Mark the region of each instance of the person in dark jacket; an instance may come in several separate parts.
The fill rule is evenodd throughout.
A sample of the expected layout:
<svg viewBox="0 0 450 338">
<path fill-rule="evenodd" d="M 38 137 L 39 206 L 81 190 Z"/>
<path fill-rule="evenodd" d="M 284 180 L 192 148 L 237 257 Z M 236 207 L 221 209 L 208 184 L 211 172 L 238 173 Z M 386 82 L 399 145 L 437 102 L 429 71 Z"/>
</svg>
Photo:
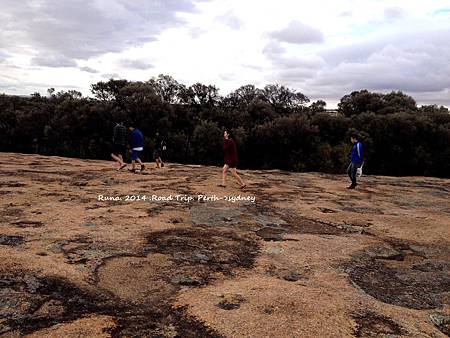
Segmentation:
<svg viewBox="0 0 450 338">
<path fill-rule="evenodd" d="M 165 141 L 161 138 L 158 132 L 156 134 L 155 144 L 155 148 L 153 154 L 153 158 L 156 164 L 156 168 L 159 168 L 164 167 L 164 163 L 162 161 L 161 157 L 163 153 L 166 149 L 166 145 Z"/>
<path fill-rule="evenodd" d="M 144 144 L 144 138 L 142 133 L 139 129 L 132 127 L 128 127 L 131 132 L 132 150 L 131 149 L 132 168 L 131 170 L 134 174 L 136 170 L 135 167 L 135 162 L 137 161 L 140 165 L 140 170 L 143 171 L 145 167 L 143 163 L 139 157 L 139 154 L 142 153 Z"/>
<path fill-rule="evenodd" d="M 351 180 L 351 185 L 347 189 L 355 189 L 357 185 L 357 180 L 356 182 L 357 174 L 357 170 L 363 165 L 364 157 L 364 150 L 362 144 L 359 140 L 358 134 L 354 133 L 350 135 L 353 146 L 349 154 L 350 159 L 350 163 L 347 170 L 347 173 Z"/>
<path fill-rule="evenodd" d="M 127 132 L 126 128 L 122 122 L 115 124 L 113 131 L 113 147 L 112 151 L 111 156 L 116 162 L 118 162 L 119 166 L 117 170 L 120 170 L 126 167 L 126 164 L 123 159 L 125 155 L 126 148 L 127 142 Z"/>
<path fill-rule="evenodd" d="M 225 187 L 226 185 L 226 179 L 228 170 L 230 170 L 233 176 L 235 177 L 239 184 L 241 189 L 246 186 L 238 174 L 236 168 L 238 163 L 238 159 L 236 145 L 234 141 L 230 136 L 229 132 L 226 129 L 224 132 L 224 143 L 223 147 L 224 151 L 224 161 L 225 163 L 223 168 L 222 177 L 222 184 L 218 186 Z"/>
</svg>

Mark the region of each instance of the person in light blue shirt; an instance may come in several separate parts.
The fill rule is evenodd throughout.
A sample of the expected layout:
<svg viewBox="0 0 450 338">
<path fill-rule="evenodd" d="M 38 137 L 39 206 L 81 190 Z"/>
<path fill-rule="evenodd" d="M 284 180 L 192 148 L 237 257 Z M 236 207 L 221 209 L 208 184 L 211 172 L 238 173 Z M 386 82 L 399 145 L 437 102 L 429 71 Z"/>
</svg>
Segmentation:
<svg viewBox="0 0 450 338">
<path fill-rule="evenodd" d="M 349 154 L 350 159 L 350 163 L 348 167 L 347 172 L 351 180 L 351 184 L 347 189 L 355 189 L 357 185 L 357 170 L 363 165 L 364 159 L 364 149 L 362 144 L 359 140 L 358 134 L 354 133 L 350 135 L 353 146 Z"/>
</svg>

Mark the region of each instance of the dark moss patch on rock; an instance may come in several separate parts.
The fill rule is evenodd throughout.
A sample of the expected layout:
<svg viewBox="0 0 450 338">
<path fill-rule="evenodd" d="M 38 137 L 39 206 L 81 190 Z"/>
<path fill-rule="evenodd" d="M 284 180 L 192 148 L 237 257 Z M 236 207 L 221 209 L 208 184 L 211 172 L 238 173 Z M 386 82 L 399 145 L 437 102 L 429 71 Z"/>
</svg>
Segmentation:
<svg viewBox="0 0 450 338">
<path fill-rule="evenodd" d="M 424 245 L 420 246 L 415 243 L 396 240 L 387 240 L 387 241 L 370 247 L 354 256 L 350 263 L 346 263 L 346 269 L 352 281 L 368 294 L 385 303 L 416 309 L 434 309 L 448 303 L 450 292 L 450 276 L 445 268 L 450 265 L 450 248 L 444 244 Z"/>
</svg>

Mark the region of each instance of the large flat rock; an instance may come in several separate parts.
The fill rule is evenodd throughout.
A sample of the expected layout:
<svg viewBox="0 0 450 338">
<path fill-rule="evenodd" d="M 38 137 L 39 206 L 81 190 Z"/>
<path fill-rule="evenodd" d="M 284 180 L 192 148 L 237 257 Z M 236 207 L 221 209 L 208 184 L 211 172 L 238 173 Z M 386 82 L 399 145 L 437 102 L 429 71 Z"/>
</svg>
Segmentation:
<svg viewBox="0 0 450 338">
<path fill-rule="evenodd" d="M 444 337 L 448 332 L 450 309 L 450 180 L 433 178 L 367 176 L 361 178 L 358 190 L 348 191 L 347 176 L 315 173 L 291 173 L 277 170 L 239 171 L 248 188 L 240 190 L 230 175 L 227 188 L 219 187 L 221 168 L 195 165 L 168 164 L 160 170 L 149 163 L 143 173 L 117 172 L 113 162 L 6 153 L 0 153 L 0 335 L 6 337 L 30 336 L 35 337 L 321 337 Z"/>
</svg>

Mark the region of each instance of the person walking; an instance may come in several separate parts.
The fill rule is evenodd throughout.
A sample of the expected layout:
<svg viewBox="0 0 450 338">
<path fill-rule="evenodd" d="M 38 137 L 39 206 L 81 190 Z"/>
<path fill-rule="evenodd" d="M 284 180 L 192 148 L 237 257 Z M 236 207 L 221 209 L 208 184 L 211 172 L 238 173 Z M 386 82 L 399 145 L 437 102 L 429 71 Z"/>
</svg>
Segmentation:
<svg viewBox="0 0 450 338">
<path fill-rule="evenodd" d="M 350 159 L 350 163 L 347 170 L 347 173 L 351 180 L 351 184 L 347 189 L 355 189 L 357 185 L 357 175 L 358 169 L 362 167 L 364 160 L 364 151 L 363 146 L 359 139 L 358 135 L 356 133 L 352 133 L 350 139 L 353 145 L 351 150 L 349 154 Z"/>
<path fill-rule="evenodd" d="M 134 127 L 129 127 L 131 134 L 132 148 L 131 152 L 132 168 L 130 171 L 134 173 L 136 172 L 135 164 L 136 160 L 140 165 L 140 171 L 143 171 L 145 168 L 145 166 L 139 157 L 143 150 L 144 142 L 144 138 L 142 132 L 138 129 Z"/>
<path fill-rule="evenodd" d="M 112 151 L 111 156 L 116 162 L 118 162 L 119 167 L 117 169 L 118 171 L 126 167 L 126 163 L 124 162 L 124 158 L 126 149 L 127 141 L 127 132 L 126 128 L 122 122 L 118 122 L 114 127 L 113 132 L 113 147 Z"/>
<path fill-rule="evenodd" d="M 236 169 L 238 162 L 237 150 L 236 145 L 234 141 L 229 134 L 228 130 L 224 130 L 224 143 L 223 147 L 224 153 L 224 162 L 225 162 L 222 173 L 222 184 L 218 185 L 221 187 L 226 187 L 227 172 L 230 170 L 233 177 L 237 180 L 239 184 L 241 189 L 245 188 L 246 184 L 242 180 L 238 174 Z"/>
<path fill-rule="evenodd" d="M 153 154 L 153 158 L 156 164 L 156 168 L 159 168 L 164 167 L 164 164 L 161 159 L 163 151 L 167 150 L 166 149 L 165 141 L 161 139 L 159 134 L 157 131 L 156 135 L 155 144 L 155 148 Z"/>
</svg>

